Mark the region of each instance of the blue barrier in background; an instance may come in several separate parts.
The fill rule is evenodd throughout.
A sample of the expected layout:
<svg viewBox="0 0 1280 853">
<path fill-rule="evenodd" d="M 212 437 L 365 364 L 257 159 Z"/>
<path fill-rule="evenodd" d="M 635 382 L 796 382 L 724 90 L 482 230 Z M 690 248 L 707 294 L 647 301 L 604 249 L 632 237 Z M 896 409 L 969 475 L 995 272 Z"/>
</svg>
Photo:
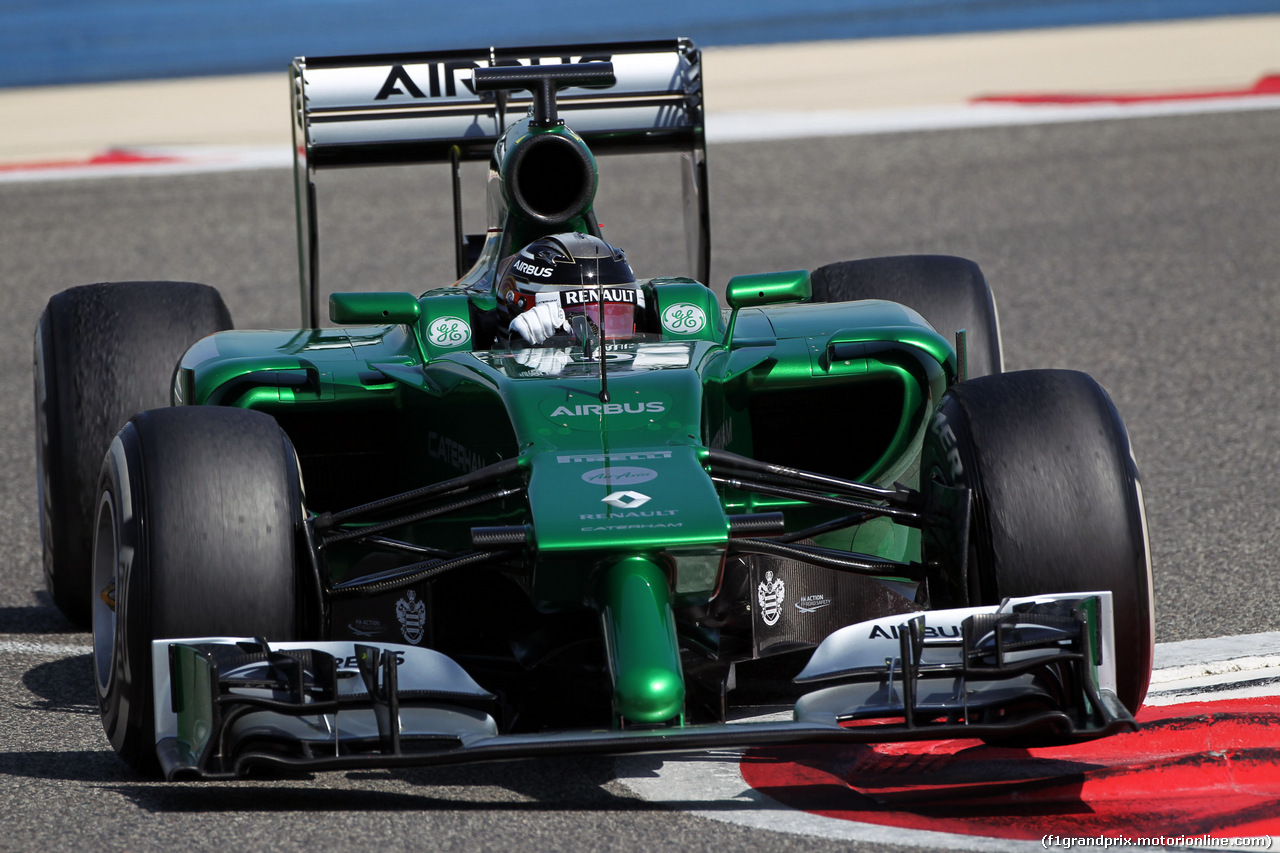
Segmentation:
<svg viewBox="0 0 1280 853">
<path fill-rule="evenodd" d="M 689 36 L 703 46 L 952 33 L 1273 12 L 1280 11 L 1280 0 L 795 0 L 785 3 L 745 0 L 653 0 L 640 4 L 612 4 L 561 0 L 480 0 L 395 4 L 379 0 L 0 0 L 0 87 L 284 70 L 294 56 L 547 44 Z"/>
</svg>

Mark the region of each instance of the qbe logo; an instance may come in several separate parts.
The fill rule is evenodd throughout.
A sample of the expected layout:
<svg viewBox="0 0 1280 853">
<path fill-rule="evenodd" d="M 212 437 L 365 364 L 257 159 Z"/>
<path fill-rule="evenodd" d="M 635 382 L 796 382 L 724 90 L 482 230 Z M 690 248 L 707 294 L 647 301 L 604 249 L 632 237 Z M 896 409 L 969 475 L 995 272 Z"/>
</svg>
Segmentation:
<svg viewBox="0 0 1280 853">
<path fill-rule="evenodd" d="M 766 625 L 772 627 L 779 621 L 786 596 L 785 585 L 781 577 L 775 578 L 774 572 L 767 570 L 765 578 L 758 586 L 757 598 L 760 609 L 760 616 Z"/>
</svg>

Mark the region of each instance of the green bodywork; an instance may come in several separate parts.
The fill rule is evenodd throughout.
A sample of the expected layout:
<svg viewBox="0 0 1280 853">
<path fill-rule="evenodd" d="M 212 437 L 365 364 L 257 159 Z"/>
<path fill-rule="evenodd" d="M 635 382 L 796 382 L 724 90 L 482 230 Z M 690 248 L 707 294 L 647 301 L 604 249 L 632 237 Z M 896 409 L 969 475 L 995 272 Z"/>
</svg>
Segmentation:
<svg viewBox="0 0 1280 853">
<path fill-rule="evenodd" d="M 1112 594 L 1093 592 L 1006 599 L 1000 607 L 974 607 L 987 581 L 970 559 L 970 530 L 982 531 L 981 490 L 945 481 L 958 456 L 943 395 L 965 376 L 963 330 L 954 346 L 911 307 L 856 295 L 891 293 L 916 300 L 949 333 L 964 323 L 944 304 L 954 297 L 986 305 L 985 283 L 971 262 L 920 257 L 735 276 L 720 299 L 710 287 L 710 230 L 700 53 L 688 39 L 577 46 L 459 51 L 295 59 L 292 70 L 302 329 L 213 333 L 187 350 L 173 376 L 174 405 L 242 407 L 271 415 L 284 433 L 263 435 L 282 465 L 219 486 L 270 493 L 297 469 L 302 491 L 287 483 L 293 523 L 239 516 L 236 530 L 293 546 L 256 571 L 292 582 L 292 617 L 261 630 L 289 636 L 151 638 L 150 698 L 157 757 L 168 779 L 230 778 L 256 767 L 321 770 L 438 765 L 562 754 L 607 754 L 948 737 L 1082 740 L 1138 727 L 1118 697 Z M 329 329 L 321 327 L 316 172 L 324 169 L 424 163 L 452 166 L 456 282 L 422 292 L 341 292 L 329 294 Z M 632 280 L 616 251 L 576 251 L 579 273 L 561 277 L 554 251 L 528 244 L 569 231 L 603 237 L 593 206 L 598 174 L 594 154 L 675 153 L 681 161 L 687 277 Z M 461 164 L 489 159 L 486 233 L 463 234 Z M 792 720 L 729 724 L 733 707 L 787 698 L 798 687 Z M 999 369 L 999 342 L 984 341 L 982 371 Z M 524 347 L 521 338 L 557 326 L 541 346 Z M 245 583 L 236 600 L 262 593 Z M 114 580 L 101 597 L 114 609 Z"/>
<path fill-rule="evenodd" d="M 702 466 L 706 447 L 715 447 L 770 462 L 789 463 L 797 447 L 820 446 L 831 462 L 823 469 L 876 485 L 911 484 L 928 415 L 956 373 L 952 346 L 909 309 L 883 300 L 836 304 L 793 303 L 739 308 L 731 315 L 733 332 L 712 291 L 696 282 L 678 279 L 645 282 L 645 292 L 660 314 L 673 305 L 702 318 L 652 340 L 608 346 L 605 356 L 609 402 L 601 402 L 600 360 L 577 349 L 472 351 L 471 296 L 455 287 L 431 291 L 416 300 L 416 323 L 299 331 L 229 331 L 206 338 L 185 354 L 175 378 L 175 403 L 250 407 L 276 416 L 300 448 L 306 486 L 363 451 L 324 431 L 338 414 L 369 424 L 360 441 L 396 437 L 389 462 L 367 472 L 394 471 L 394 483 L 379 483 L 376 493 L 388 494 L 467 473 L 503 459 L 520 458 L 527 478 L 527 502 L 505 507 L 500 523 L 528 525 L 534 533 L 526 583 L 533 603 L 543 613 L 593 607 L 604 620 L 618 716 L 639 723 L 674 717 L 683 693 L 671 607 L 706 603 L 715 591 L 732 515 L 791 508 L 787 523 L 796 529 L 821 519 L 822 511 L 792 500 L 742 493 L 713 483 Z M 837 535 L 830 545 L 895 560 L 917 559 L 915 533 L 881 519 Z M 460 547 L 470 524 L 496 521 L 490 517 L 436 520 L 415 527 L 414 538 L 439 547 Z M 401 294 L 369 294 L 335 299 L 347 311 L 410 313 Z M 842 447 L 842 435 L 856 425 L 835 415 L 852 411 L 881 424 L 879 446 Z M 337 510 L 358 501 L 318 489 L 312 511 Z M 564 360 L 557 374 L 543 372 L 535 358 L 552 353 Z M 337 557 L 327 567 L 336 583 L 352 564 Z M 776 419 L 786 415 L 785 441 L 778 443 Z M 898 400 L 895 410 L 883 410 L 885 399 Z"/>
<path fill-rule="evenodd" d="M 885 487 L 914 483 L 927 418 L 957 373 L 954 348 L 911 309 L 884 300 L 814 305 L 806 271 L 741 276 L 729 282 L 724 308 L 709 287 L 687 278 L 641 281 L 650 316 L 661 320 L 661 332 L 598 349 L 488 349 L 499 261 L 533 238 L 557 231 L 593 231 L 594 159 L 566 127 L 534 127 L 527 118 L 513 124 L 494 149 L 489 180 L 489 233 L 473 266 L 455 285 L 416 295 L 405 293 L 336 293 L 330 299 L 330 318 L 341 327 L 284 331 L 228 331 L 205 338 L 186 352 L 174 377 L 174 403 L 249 407 L 275 416 L 298 451 L 309 513 L 327 513 L 467 474 L 503 460 L 519 459 L 521 496 L 408 524 L 398 536 L 443 551 L 468 550 L 473 526 L 492 525 L 531 531 L 518 581 L 538 613 L 596 612 L 602 624 L 617 723 L 654 724 L 684 718 L 685 684 L 673 608 L 705 606 L 718 590 L 733 516 L 784 511 L 788 531 L 803 529 L 841 514 L 832 508 L 714 483 L 704 466 L 710 449 Z M 578 151 L 579 204 L 551 218 L 529 211 L 517 190 L 520 146 L 541 146 L 525 158 Z M 918 535 L 880 518 L 818 539 L 818 544 L 897 561 L 918 559 Z M 320 554 L 324 583 L 349 581 L 369 548 L 356 542 Z"/>
</svg>

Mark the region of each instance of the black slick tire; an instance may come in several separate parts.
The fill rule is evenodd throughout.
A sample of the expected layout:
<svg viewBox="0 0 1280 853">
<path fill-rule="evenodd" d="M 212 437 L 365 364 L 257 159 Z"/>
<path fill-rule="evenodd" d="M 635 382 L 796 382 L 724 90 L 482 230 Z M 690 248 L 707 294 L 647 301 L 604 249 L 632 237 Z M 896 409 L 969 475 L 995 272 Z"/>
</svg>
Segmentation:
<svg viewBox="0 0 1280 853">
<path fill-rule="evenodd" d="M 991 291 L 980 268 L 972 261 L 957 257 L 933 255 L 908 255 L 844 261 L 823 266 L 812 272 L 813 301 L 826 303 L 867 299 L 883 299 L 905 305 L 921 314 L 937 332 L 954 345 L 956 332 L 962 329 L 966 331 L 967 376 L 971 378 L 1002 372 L 1002 354 L 997 312 Z"/>
<path fill-rule="evenodd" d="M 298 533 L 302 517 L 301 489 L 293 446 L 272 418 L 264 414 L 233 408 L 178 407 L 135 414 L 111 443 L 102 466 L 93 555 L 93 636 L 95 679 L 105 733 L 118 754 L 138 771 L 150 774 L 157 770 L 154 727 L 151 640 L 174 637 L 242 636 L 281 641 L 297 639 L 299 617 Z"/>
<path fill-rule="evenodd" d="M 949 588 L 947 577 L 930 581 L 934 606 L 989 605 L 1008 597 L 1101 590 L 1113 592 L 1118 697 L 1134 713 L 1145 697 L 1153 665 L 1154 627 L 1150 556 L 1140 481 L 1123 422 L 1107 393 L 1087 374 L 1063 370 L 1028 370 L 975 379 L 950 388 L 932 420 L 923 451 L 921 474 L 972 490 L 967 589 Z"/>
<path fill-rule="evenodd" d="M 119 282 L 87 285 L 66 290 L 52 297 L 38 322 L 34 337 L 35 400 L 40 522 L 46 585 L 56 605 L 75 625 L 88 626 L 91 617 L 90 568 L 93 517 L 102 458 L 114 435 L 135 412 L 168 405 L 174 368 L 179 358 L 192 343 L 211 333 L 231 328 L 231 318 L 216 289 L 190 282 Z"/>
</svg>

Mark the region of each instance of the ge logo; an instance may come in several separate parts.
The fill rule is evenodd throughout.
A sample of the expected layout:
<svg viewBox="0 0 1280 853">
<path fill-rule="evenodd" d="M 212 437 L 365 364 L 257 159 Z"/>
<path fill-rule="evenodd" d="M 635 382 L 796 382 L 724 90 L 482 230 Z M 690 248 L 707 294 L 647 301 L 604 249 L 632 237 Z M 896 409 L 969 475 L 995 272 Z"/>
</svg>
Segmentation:
<svg viewBox="0 0 1280 853">
<path fill-rule="evenodd" d="M 427 336 L 430 344 L 442 347 L 458 347 L 470 340 L 471 335 L 469 324 L 457 317 L 440 317 L 430 323 Z"/>
<path fill-rule="evenodd" d="M 691 303 L 678 303 L 667 307 L 662 313 L 661 318 L 663 326 L 666 330 L 676 334 L 693 334 L 702 330 L 706 324 L 706 316 L 703 308 Z"/>
</svg>

